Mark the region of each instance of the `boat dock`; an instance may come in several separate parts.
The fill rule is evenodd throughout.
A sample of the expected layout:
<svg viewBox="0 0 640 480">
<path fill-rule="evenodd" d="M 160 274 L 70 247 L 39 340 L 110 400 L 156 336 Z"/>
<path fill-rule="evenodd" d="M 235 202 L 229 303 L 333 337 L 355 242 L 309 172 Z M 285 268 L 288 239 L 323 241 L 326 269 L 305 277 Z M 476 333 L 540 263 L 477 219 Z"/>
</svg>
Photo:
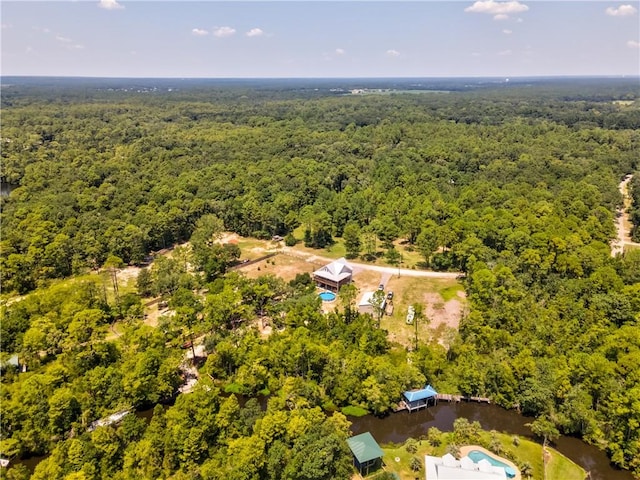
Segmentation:
<svg viewBox="0 0 640 480">
<path fill-rule="evenodd" d="M 458 403 L 463 401 L 468 402 L 485 403 L 490 404 L 491 402 L 490 398 L 486 397 L 470 396 L 466 396 L 450 394 L 446 394 L 438 393 L 435 397 L 435 405 L 439 401 L 453 402 Z M 403 399 L 393 407 L 393 411 L 398 412 L 407 410 L 411 410 Z"/>
<path fill-rule="evenodd" d="M 468 402 L 487 403 L 491 403 L 490 398 L 486 397 L 471 396 L 467 396 L 448 394 L 443 394 L 439 393 L 435 398 L 439 401 L 455 402 L 457 403 L 463 401 Z"/>
</svg>

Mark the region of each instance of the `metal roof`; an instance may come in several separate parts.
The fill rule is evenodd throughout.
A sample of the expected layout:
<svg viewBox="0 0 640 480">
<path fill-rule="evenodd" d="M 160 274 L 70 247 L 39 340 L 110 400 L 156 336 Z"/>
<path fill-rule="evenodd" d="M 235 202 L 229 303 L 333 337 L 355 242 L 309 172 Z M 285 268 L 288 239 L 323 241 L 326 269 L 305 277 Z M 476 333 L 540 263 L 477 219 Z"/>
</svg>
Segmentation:
<svg viewBox="0 0 640 480">
<path fill-rule="evenodd" d="M 313 272 L 314 275 L 336 282 L 338 282 L 351 277 L 352 273 L 352 268 L 348 264 L 345 258 L 343 257 Z"/>
<path fill-rule="evenodd" d="M 366 432 L 347 439 L 347 442 L 354 456 L 360 464 L 382 457 L 384 454 L 370 432 Z"/>
<path fill-rule="evenodd" d="M 428 385 L 423 389 L 407 391 L 403 392 L 403 395 L 407 401 L 412 402 L 429 398 L 434 397 L 438 394 L 431 385 Z"/>
</svg>

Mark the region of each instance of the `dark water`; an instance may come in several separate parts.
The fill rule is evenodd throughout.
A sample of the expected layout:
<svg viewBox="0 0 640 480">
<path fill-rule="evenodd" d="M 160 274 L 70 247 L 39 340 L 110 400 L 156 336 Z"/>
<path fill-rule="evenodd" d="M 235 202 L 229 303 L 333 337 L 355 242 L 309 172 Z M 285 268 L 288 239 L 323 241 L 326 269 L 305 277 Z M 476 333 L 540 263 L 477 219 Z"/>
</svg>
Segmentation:
<svg viewBox="0 0 640 480">
<path fill-rule="evenodd" d="M 471 403 L 443 403 L 412 413 L 405 412 L 393 413 L 381 419 L 370 415 L 362 417 L 348 417 L 352 424 L 351 430 L 355 434 L 369 431 L 379 443 L 402 443 L 409 438 L 418 438 L 427 434 L 429 427 L 436 427 L 443 431 L 452 431 L 455 418 L 463 417 L 471 421 L 478 421 L 485 430 L 494 430 L 533 439 L 532 432 L 525 424 L 530 423 L 533 419 L 519 414 L 515 411 L 506 410 L 494 405 Z M 589 472 L 592 480 L 635 480 L 630 472 L 617 469 L 611 464 L 604 452 L 583 442 L 577 438 L 562 436 L 552 446 Z M 12 462 L 24 464 L 32 471 L 44 457 L 34 457 L 30 459 Z M 153 407 L 136 413 L 137 417 L 150 421 L 153 415 Z M 267 401 L 266 397 L 259 397 L 259 403 L 265 410 Z M 244 404 L 248 398 L 239 396 L 240 405 Z"/>
<path fill-rule="evenodd" d="M 455 418 L 464 417 L 471 421 L 478 421 L 485 430 L 494 430 L 533 439 L 532 432 L 525 424 L 534 420 L 519 414 L 515 411 L 506 410 L 494 405 L 467 403 L 443 403 L 413 413 L 403 412 L 395 413 L 383 418 L 368 416 L 358 418 L 350 417 L 352 433 L 357 434 L 369 431 L 379 443 L 402 443 L 409 437 L 417 438 L 426 434 L 429 427 L 436 427 L 443 431 L 452 431 Z M 586 470 L 591 473 L 591 480 L 634 480 L 630 472 L 617 469 L 611 465 L 605 453 L 597 448 L 589 445 L 576 438 L 562 436 L 552 446 Z"/>
</svg>

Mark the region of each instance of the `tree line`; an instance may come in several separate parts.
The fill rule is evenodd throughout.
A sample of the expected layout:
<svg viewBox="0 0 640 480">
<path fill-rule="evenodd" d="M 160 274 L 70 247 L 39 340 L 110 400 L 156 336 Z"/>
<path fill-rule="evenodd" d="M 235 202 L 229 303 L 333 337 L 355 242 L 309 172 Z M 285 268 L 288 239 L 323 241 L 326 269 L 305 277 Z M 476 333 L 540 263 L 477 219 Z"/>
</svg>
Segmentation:
<svg viewBox="0 0 640 480">
<path fill-rule="evenodd" d="M 3 179 L 18 186 L 1 200 L 3 292 L 32 293 L 3 305 L 2 352 L 19 352 L 32 367 L 26 375 L 11 371 L 2 376 L 2 453 L 14 456 L 51 453 L 34 474 L 38 478 L 218 478 L 231 475 L 235 478 L 341 478 L 350 461 L 340 441 L 348 435 L 345 420 L 335 411 L 350 405 L 381 415 L 391 410 L 401 391 L 428 382 L 447 392 L 492 397 L 497 403 L 537 417 L 536 428 L 551 439 L 557 432 L 577 435 L 604 448 L 616 464 L 638 473 L 640 337 L 640 252 L 631 250 L 613 259 L 610 254 L 620 178 L 639 169 L 638 105 L 617 105 L 609 93 L 585 98 L 545 86 L 534 93 L 515 89 L 502 96 L 485 93 L 294 98 L 264 95 L 254 104 L 246 98 L 190 92 L 187 97 L 119 95 L 93 102 L 72 96 L 52 101 L 36 96 L 15 97 L 2 115 Z M 356 314 L 349 291 L 343 294 L 346 308 L 323 316 L 308 276 L 288 284 L 272 276 L 252 281 L 226 269 L 239 257 L 237 249 L 213 241 L 221 228 L 258 237 L 289 234 L 301 226 L 308 246 L 321 247 L 341 236 L 350 256 L 368 258 L 382 250 L 392 263 L 398 239 L 421 254 L 424 267 L 462 271 L 471 309 L 458 334 L 444 345 L 426 339 L 411 352 L 390 342 L 371 317 Z M 183 397 L 147 425 L 131 416 L 119 426 L 85 432 L 89 422 L 123 407 L 140 408 L 172 397 L 181 382 L 182 344 L 193 335 L 205 335 L 208 357 L 201 367 L 202 389 Z M 56 278 L 74 276 L 96 267 L 143 263 L 150 252 L 190 238 L 191 248 L 177 249 L 171 258 L 160 257 L 138 277 L 138 294 L 122 294 L 116 302 L 104 292 L 109 279 L 90 274 L 60 283 Z M 140 295 L 163 295 L 176 313 L 154 329 L 143 325 Z M 254 404 L 234 405 L 233 395 L 272 395 L 265 413 Z M 270 318 L 275 327 L 272 336 L 263 339 L 249 326 L 258 318 Z M 106 340 L 109 324 L 116 318 L 130 324 L 123 338 Z M 326 449 L 328 464 L 308 452 Z M 630 189 L 637 207 L 637 173 Z"/>
</svg>

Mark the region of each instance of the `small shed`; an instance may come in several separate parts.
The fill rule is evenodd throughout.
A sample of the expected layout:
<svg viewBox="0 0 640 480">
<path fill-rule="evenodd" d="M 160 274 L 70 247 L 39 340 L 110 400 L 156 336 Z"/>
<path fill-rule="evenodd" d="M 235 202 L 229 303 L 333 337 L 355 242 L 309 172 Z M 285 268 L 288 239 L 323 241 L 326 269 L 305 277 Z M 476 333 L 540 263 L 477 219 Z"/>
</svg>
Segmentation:
<svg viewBox="0 0 640 480">
<path fill-rule="evenodd" d="M 403 392 L 404 401 L 409 412 L 423 408 L 425 408 L 431 404 L 435 405 L 437 401 L 437 392 L 431 385 L 427 385 L 425 388 L 421 389 L 407 391 Z"/>
<path fill-rule="evenodd" d="M 384 453 L 379 446 L 369 431 L 347 439 L 347 442 L 354 456 L 354 465 L 362 475 L 368 475 L 370 471 L 376 470 L 382 466 L 382 457 Z"/>
<path fill-rule="evenodd" d="M 358 304 L 358 311 L 363 314 L 367 313 L 374 314 L 375 310 L 373 302 L 373 297 L 375 293 L 374 291 L 366 291 L 362 296 L 361 300 Z M 386 307 L 386 298 L 384 298 L 382 304 L 380 307 L 384 310 Z"/>
<path fill-rule="evenodd" d="M 341 286 L 351 283 L 353 270 L 348 264 L 345 258 L 341 258 L 313 272 L 313 278 L 318 287 L 337 293 Z"/>
</svg>

